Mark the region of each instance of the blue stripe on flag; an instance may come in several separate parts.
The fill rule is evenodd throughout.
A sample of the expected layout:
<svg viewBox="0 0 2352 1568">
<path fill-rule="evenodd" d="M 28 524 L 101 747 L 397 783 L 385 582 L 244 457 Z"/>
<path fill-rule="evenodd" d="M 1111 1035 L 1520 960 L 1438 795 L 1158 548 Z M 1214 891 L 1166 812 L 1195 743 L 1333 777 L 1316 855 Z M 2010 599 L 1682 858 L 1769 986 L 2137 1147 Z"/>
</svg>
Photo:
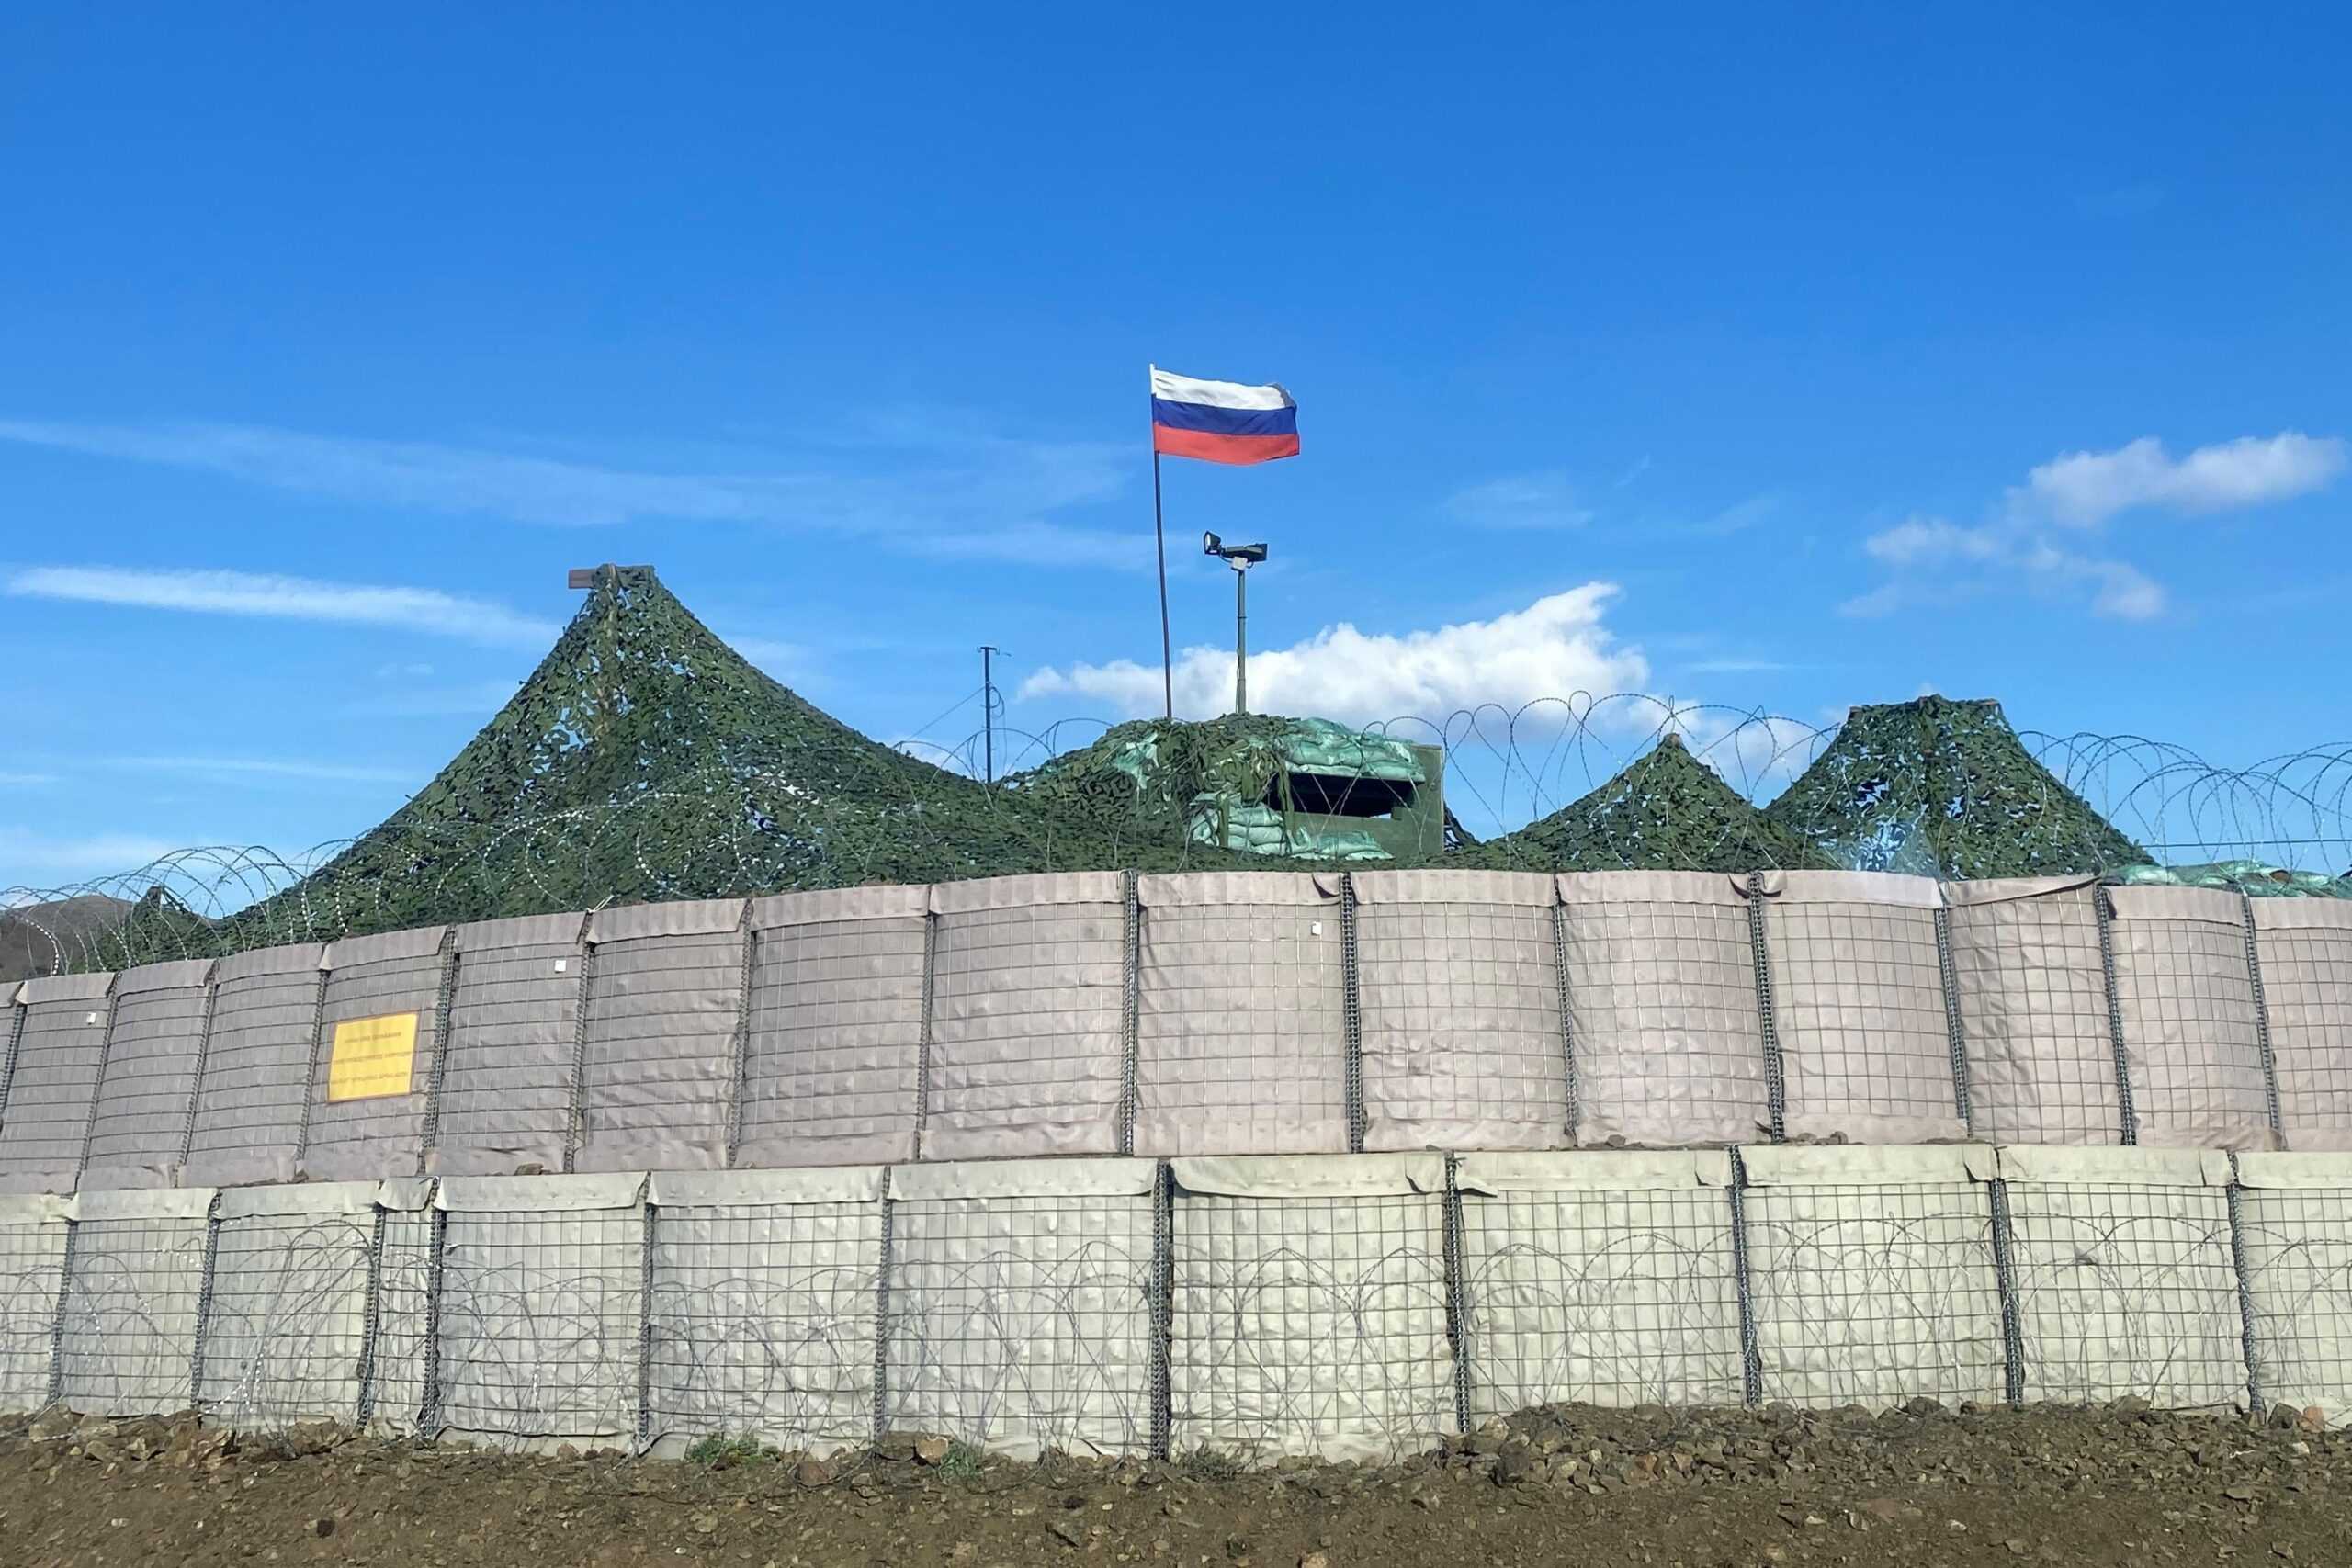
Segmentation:
<svg viewBox="0 0 2352 1568">
<path fill-rule="evenodd" d="M 1242 410 L 1167 400 L 1152 399 L 1152 423 L 1171 429 L 1236 435 L 1289 435 L 1296 434 L 1296 409 Z"/>
</svg>

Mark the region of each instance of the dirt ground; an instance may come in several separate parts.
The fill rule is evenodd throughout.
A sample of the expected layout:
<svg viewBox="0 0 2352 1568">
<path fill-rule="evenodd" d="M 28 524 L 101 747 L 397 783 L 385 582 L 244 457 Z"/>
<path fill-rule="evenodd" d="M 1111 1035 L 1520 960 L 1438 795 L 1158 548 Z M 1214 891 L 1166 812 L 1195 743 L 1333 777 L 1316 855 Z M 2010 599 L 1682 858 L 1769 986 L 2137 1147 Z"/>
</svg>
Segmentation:
<svg viewBox="0 0 2352 1568">
<path fill-rule="evenodd" d="M 690 1462 L 512 1455 L 353 1438 L 327 1429 L 236 1440 L 188 1419 L 115 1423 L 51 1416 L 0 1433 L 0 1560 L 21 1564 L 343 1562 L 416 1568 L 518 1564 L 968 1565 L 1130 1562 L 1227 1568 L 1434 1568 L 1546 1562 L 1737 1568 L 1782 1563 L 1942 1565 L 2352 1562 L 2352 1439 L 2280 1408 L 2266 1420 L 2166 1415 L 2134 1406 L 1943 1411 L 1925 1403 L 1899 1413 L 1539 1409 L 1448 1445 L 1448 1451 L 1383 1468 L 1296 1464 L 1245 1473 L 1210 1456 L 1172 1463 L 1011 1463 L 910 1435 L 831 1465 L 711 1442 Z"/>
</svg>

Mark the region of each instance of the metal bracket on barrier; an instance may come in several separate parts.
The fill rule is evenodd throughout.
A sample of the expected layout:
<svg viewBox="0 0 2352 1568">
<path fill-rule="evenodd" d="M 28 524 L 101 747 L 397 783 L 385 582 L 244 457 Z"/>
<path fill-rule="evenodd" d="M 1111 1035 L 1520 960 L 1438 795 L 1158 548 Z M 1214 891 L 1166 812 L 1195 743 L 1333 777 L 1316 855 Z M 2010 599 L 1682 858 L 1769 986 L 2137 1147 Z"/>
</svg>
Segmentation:
<svg viewBox="0 0 2352 1568">
<path fill-rule="evenodd" d="M 184 1167 L 191 1156 L 219 994 L 218 979 L 208 976 L 204 1009 L 191 1075 L 187 1103 L 177 1156 L 177 1164 Z"/>
<path fill-rule="evenodd" d="M 933 1043 L 939 915 L 935 910 L 925 910 L 923 931 L 922 981 L 916 1073 L 913 1136 L 915 1160 L 923 1158 L 922 1145 L 928 1124 L 929 1095 Z"/>
<path fill-rule="evenodd" d="M 1575 1145 L 1581 1120 L 1581 1086 L 1576 1053 L 1571 989 L 1566 953 L 1566 907 L 1555 901 L 1550 908 L 1566 1107 L 1566 1133 L 1568 1145 Z"/>
<path fill-rule="evenodd" d="M 96 1066 L 93 1079 L 81 1145 L 75 1162 L 76 1188 L 80 1187 L 80 1176 L 87 1168 L 90 1145 L 94 1137 L 99 1102 L 112 1048 L 119 1009 L 120 976 L 119 973 L 109 981 L 106 998 L 107 1004 Z"/>
<path fill-rule="evenodd" d="M 584 1134 L 586 1066 L 596 946 L 589 938 L 594 911 L 583 915 L 579 939 L 580 968 L 575 1013 L 575 1036 L 562 1163 L 563 1172 L 572 1172 Z"/>
<path fill-rule="evenodd" d="M 1939 962 L 1940 987 L 1947 1023 L 1948 1043 L 1957 1111 L 1964 1126 L 1973 1131 L 1971 1077 L 1951 940 L 1950 909 L 1940 904 L 1933 911 L 1934 934 Z"/>
<path fill-rule="evenodd" d="M 725 1126 L 725 1167 L 732 1168 L 741 1144 L 750 1067 L 750 1038 L 754 981 L 760 932 L 752 925 L 752 902 L 746 901 L 740 926 L 744 944 L 739 984 L 736 1020 L 730 1043 L 732 1061 L 728 1082 Z"/>
<path fill-rule="evenodd" d="M 1446 1329 L 1452 1361 L 1453 1410 L 1456 1433 L 1466 1434 L 1471 1430 L 1472 1359 L 1466 1287 L 1464 1276 L 1464 1217 L 1456 1154 L 1446 1154 L 1442 1222 L 1442 1254 L 1445 1281 Z"/>
<path fill-rule="evenodd" d="M 2267 997 L 2256 932 L 2254 905 L 2250 897 L 2241 892 L 2241 898 L 2246 960 L 2254 1004 L 2258 1045 L 2266 1092 L 2267 1115 L 2272 1133 L 2283 1141 L 2284 1136 L 2280 1096 Z"/>
<path fill-rule="evenodd" d="M 79 1222 L 70 1219 L 65 1222 L 65 1234 L 57 1297 L 51 1330 L 51 1353 L 47 1404 L 52 1407 L 62 1401 L 64 1374 L 63 1353 L 67 1317 L 70 1310 L 77 1250 Z"/>
<path fill-rule="evenodd" d="M 5 1058 L 0 1060 L 0 1119 L 5 1119 L 14 1082 L 28 1008 L 12 1003 L 8 1007 L 11 1017 Z"/>
<path fill-rule="evenodd" d="M 1349 1153 L 1363 1153 L 1368 1124 L 1363 1088 L 1360 956 L 1358 934 L 1358 904 L 1351 873 L 1340 876 L 1340 908 L 1343 1008 L 1343 1085 Z"/>
<path fill-rule="evenodd" d="M 1755 1311 L 1746 1231 L 1745 1192 L 1747 1182 L 1745 1164 L 1737 1148 L 1731 1149 L 1731 1179 L 1727 1188 L 1742 1366 L 1743 1403 L 1751 1407 L 1761 1404 L 1762 1386 L 1760 1346 Z"/>
<path fill-rule="evenodd" d="M 2110 1041 L 2118 1096 L 2120 1143 L 2130 1147 L 2138 1144 L 2138 1122 L 2131 1079 L 2113 941 L 2113 908 L 2104 888 L 2095 891 L 2093 900 L 2109 1015 Z"/>
<path fill-rule="evenodd" d="M 2265 1412 L 2264 1387 L 2242 1212 L 2242 1191 L 2237 1152 L 2227 1152 L 2231 1179 L 2226 1191 L 2232 1262 L 2241 1324 L 2242 1354 L 2246 1372 L 2249 1410 L 2257 1416 Z"/>
<path fill-rule="evenodd" d="M 2024 1404 L 2026 1372 L 2022 1324 L 2022 1304 L 2013 1253 L 2014 1241 L 2007 1182 L 1997 1177 L 1989 1183 L 1992 1221 L 1992 1240 L 2002 1324 L 2005 1374 L 2005 1399 L 2013 1409 Z"/>
<path fill-rule="evenodd" d="M 872 1396 L 872 1436 L 877 1445 L 888 1431 L 888 1348 L 891 1331 L 891 1278 L 894 1267 L 894 1203 L 886 1188 L 880 1202 L 880 1237 L 875 1289 L 876 1315 Z"/>
<path fill-rule="evenodd" d="M 1786 1141 L 1786 1088 L 1784 1064 L 1779 1033 L 1766 924 L 1764 873 L 1752 870 L 1746 886 L 1753 976 L 1756 988 L 1768 1099 L 1770 1136 L 1775 1143 Z"/>
<path fill-rule="evenodd" d="M 314 995 L 313 1020 L 301 1098 L 301 1106 L 294 1151 L 297 1172 L 309 1150 L 314 1101 L 321 1098 L 318 1078 L 322 1054 L 326 1048 L 326 1000 L 331 973 L 322 967 L 318 973 Z"/>
<path fill-rule="evenodd" d="M 386 1210 L 379 1203 L 373 1207 L 369 1252 L 363 1287 L 362 1337 L 358 1359 L 358 1391 L 355 1404 L 355 1427 L 364 1433 L 372 1420 L 377 1394 L 377 1350 L 380 1337 L 379 1318 L 382 1267 L 387 1230 Z"/>
<path fill-rule="evenodd" d="M 1116 1149 L 1121 1156 L 1132 1156 L 1139 1111 L 1139 967 L 1140 916 L 1138 874 L 1131 870 L 1123 873 L 1124 900 L 1122 953 L 1123 986 L 1120 1095 Z"/>
<path fill-rule="evenodd" d="M 651 1391 L 654 1337 L 653 1292 L 656 1269 L 659 1208 L 649 1194 L 643 1207 L 640 1276 L 639 1327 L 638 1353 L 634 1452 L 641 1455 L 650 1450 L 651 1441 Z"/>
<path fill-rule="evenodd" d="M 221 1198 L 216 1190 L 206 1213 L 206 1235 L 196 1306 L 194 1332 L 189 1371 L 189 1408 L 201 1413 L 204 1404 L 207 1340 L 209 1333 L 214 1300 L 219 1239 L 222 1224 L 220 1216 Z"/>
<path fill-rule="evenodd" d="M 428 1155 L 438 1141 L 446 1069 L 454 1028 L 453 1014 L 460 958 L 457 944 L 457 929 L 453 926 L 445 931 L 441 950 L 435 1019 L 434 1049 L 428 1071 L 425 1102 L 420 1129 L 416 1175 L 427 1175 Z"/>
<path fill-rule="evenodd" d="M 1173 1254 L 1174 1184 L 1171 1165 L 1164 1159 L 1157 1163 L 1153 1190 L 1153 1249 L 1149 1303 L 1149 1455 L 1159 1460 L 1170 1459 L 1172 1439 L 1172 1337 L 1174 1268 Z"/>
<path fill-rule="evenodd" d="M 428 1211 L 428 1247 L 423 1377 L 416 1419 L 417 1435 L 427 1439 L 437 1437 L 442 1426 L 444 1395 L 443 1332 L 444 1258 L 447 1248 L 447 1213 L 435 1201 Z"/>
</svg>

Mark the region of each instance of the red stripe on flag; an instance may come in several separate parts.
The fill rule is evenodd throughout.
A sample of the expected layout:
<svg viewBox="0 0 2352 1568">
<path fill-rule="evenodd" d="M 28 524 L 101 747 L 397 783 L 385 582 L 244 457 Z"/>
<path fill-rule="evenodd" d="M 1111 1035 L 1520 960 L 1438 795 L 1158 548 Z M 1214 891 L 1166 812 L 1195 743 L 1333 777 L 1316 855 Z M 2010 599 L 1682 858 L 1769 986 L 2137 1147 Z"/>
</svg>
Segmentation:
<svg viewBox="0 0 2352 1568">
<path fill-rule="evenodd" d="M 1299 438 L 1295 434 L 1280 435 L 1236 435 L 1177 429 L 1157 424 L 1153 426 L 1154 449 L 1157 453 L 1235 465 L 1247 465 L 1295 456 L 1301 451 Z"/>
</svg>

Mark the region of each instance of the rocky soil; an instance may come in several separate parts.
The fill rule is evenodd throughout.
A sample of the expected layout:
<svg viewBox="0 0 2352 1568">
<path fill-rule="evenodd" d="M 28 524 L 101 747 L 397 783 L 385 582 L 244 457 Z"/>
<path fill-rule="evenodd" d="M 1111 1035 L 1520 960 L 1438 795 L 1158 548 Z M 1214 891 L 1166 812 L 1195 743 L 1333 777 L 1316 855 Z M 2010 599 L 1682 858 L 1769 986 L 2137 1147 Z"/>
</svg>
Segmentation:
<svg viewBox="0 0 2352 1568">
<path fill-rule="evenodd" d="M 912 1433 L 830 1463 L 712 1440 L 684 1463 L 629 1460 L 611 1451 L 538 1458 L 362 1438 L 328 1427 L 241 1438 L 190 1419 L 108 1422 L 53 1415 L 0 1431 L 0 1560 L 24 1564 L 346 1562 L 414 1568 L 487 1564 L 946 1565 L 1139 1563 L 1224 1568 L 1436 1568 L 1557 1562 L 1718 1568 L 1784 1563 L 1946 1565 L 2352 1562 L 2352 1439 L 2283 1406 L 2261 1419 L 2165 1414 L 2130 1402 L 2091 1408 L 1792 1412 L 1534 1409 L 1407 1462 L 1379 1468 L 1299 1463 L 1248 1472 L 1214 1454 L 1159 1462 L 1013 1464 Z"/>
</svg>

